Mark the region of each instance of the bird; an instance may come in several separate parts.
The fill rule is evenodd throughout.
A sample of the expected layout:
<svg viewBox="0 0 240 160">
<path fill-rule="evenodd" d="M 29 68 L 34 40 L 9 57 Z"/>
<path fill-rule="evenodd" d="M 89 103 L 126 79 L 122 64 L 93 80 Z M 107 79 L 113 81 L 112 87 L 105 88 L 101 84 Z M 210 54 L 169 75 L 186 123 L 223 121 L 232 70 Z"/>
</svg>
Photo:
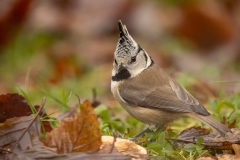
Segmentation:
<svg viewBox="0 0 240 160">
<path fill-rule="evenodd" d="M 114 54 L 111 85 L 111 90 L 115 98 L 120 104 L 131 116 L 144 123 L 149 125 L 149 127 L 133 137 L 133 140 L 145 133 L 159 127 L 163 127 L 167 124 L 179 118 L 188 116 L 189 117 L 194 118 L 208 125 L 219 133 L 223 137 L 227 132 L 231 132 L 229 128 L 212 117 L 205 107 L 200 102 L 178 83 L 167 74 L 160 66 L 156 64 L 146 51 L 132 38 L 128 31 L 126 26 L 119 19 L 118 23 L 119 31 L 119 37 Z"/>
</svg>

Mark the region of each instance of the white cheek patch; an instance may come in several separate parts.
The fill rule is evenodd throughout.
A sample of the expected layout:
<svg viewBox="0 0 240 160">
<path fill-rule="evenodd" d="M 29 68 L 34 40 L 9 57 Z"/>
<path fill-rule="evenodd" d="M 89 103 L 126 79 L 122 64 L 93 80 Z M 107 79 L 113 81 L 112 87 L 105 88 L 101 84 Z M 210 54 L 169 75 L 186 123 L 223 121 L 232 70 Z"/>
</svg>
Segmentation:
<svg viewBox="0 0 240 160">
<path fill-rule="evenodd" d="M 139 74 L 144 70 L 150 66 L 152 62 L 151 58 L 149 56 L 145 50 L 142 51 L 145 52 L 145 53 L 147 57 L 147 59 L 146 66 L 142 68 L 137 68 L 133 69 L 131 73 L 132 77 L 134 77 Z"/>
<path fill-rule="evenodd" d="M 152 61 L 151 59 L 145 50 L 143 51 L 146 53 L 147 59 L 147 63 L 146 68 L 147 68 L 151 65 Z"/>
<path fill-rule="evenodd" d="M 111 81 L 111 91 L 113 92 L 115 85 L 119 82 L 115 81 Z"/>
<path fill-rule="evenodd" d="M 117 81 L 111 81 L 111 89 L 112 93 L 115 86 L 117 83 Z M 116 74 L 116 72 L 114 68 L 112 70 L 112 76 L 115 76 Z"/>
<path fill-rule="evenodd" d="M 116 74 L 116 73 L 115 69 L 112 69 L 112 76 L 115 76 Z"/>
<path fill-rule="evenodd" d="M 145 68 L 141 68 L 139 69 L 135 68 L 137 69 L 132 70 L 131 75 L 131 77 L 134 77 L 142 72 Z"/>
</svg>

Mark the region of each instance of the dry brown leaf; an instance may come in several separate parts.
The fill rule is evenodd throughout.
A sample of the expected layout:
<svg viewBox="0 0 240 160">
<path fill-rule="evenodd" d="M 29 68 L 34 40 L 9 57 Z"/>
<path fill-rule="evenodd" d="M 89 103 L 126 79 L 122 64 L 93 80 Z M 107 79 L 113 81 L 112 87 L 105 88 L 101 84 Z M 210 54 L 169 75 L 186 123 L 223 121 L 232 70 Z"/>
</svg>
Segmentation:
<svg viewBox="0 0 240 160">
<path fill-rule="evenodd" d="M 203 138 L 203 140 L 202 145 L 203 145 L 208 148 L 214 149 L 229 150 L 233 149 L 232 146 L 232 144 L 240 144 L 240 130 L 239 128 L 235 128 L 231 129 L 232 133 L 227 133 L 224 138 L 217 133 L 211 132 L 209 130 L 199 127 L 193 127 L 183 131 L 176 140 L 179 142 L 186 143 L 196 143 L 197 139 L 199 138 Z"/>
<path fill-rule="evenodd" d="M 99 152 L 104 153 L 113 153 L 117 153 L 115 152 L 120 153 L 126 156 L 132 157 L 132 160 L 134 159 L 137 160 L 143 159 L 147 159 L 147 153 L 146 149 L 141 146 L 138 145 L 132 141 L 125 139 L 116 138 L 115 143 L 114 141 L 114 137 L 110 136 L 102 136 L 102 144 L 101 148 Z"/>
<path fill-rule="evenodd" d="M 34 117 L 35 116 L 26 116 L 22 117 L 19 117 L 8 119 L 3 123 L 0 124 L 0 147 L 5 149 L 9 149 L 19 138 L 32 121 Z M 32 141 L 34 137 L 38 137 L 40 132 L 40 123 L 38 119 L 31 125 L 31 126 L 28 131 L 24 134 L 23 138 L 19 141 L 19 144 L 20 150 L 25 150 L 32 147 Z"/>
<path fill-rule="evenodd" d="M 235 156 L 236 155 L 228 154 L 219 154 L 221 155 L 216 155 L 217 159 L 220 160 L 239 160 L 240 158 Z"/>
<path fill-rule="evenodd" d="M 201 157 L 195 160 L 239 160 L 240 158 L 235 155 L 231 154 L 217 154 L 216 157 Z"/>
<path fill-rule="evenodd" d="M 240 160 L 240 145 L 238 144 L 232 144 L 232 147 L 234 150 L 236 158 L 237 156 Z"/>
<path fill-rule="evenodd" d="M 27 102 L 25 98 L 22 96 L 16 93 L 7 93 L 9 94 L 0 95 L 0 123 L 5 121 L 7 119 L 15 117 L 28 116 L 32 114 L 30 107 Z"/>
<path fill-rule="evenodd" d="M 17 154 L 12 154 L 8 156 L 8 159 L 10 160 L 14 159 L 15 160 L 30 160 L 43 159 L 48 160 L 46 159 L 53 160 L 132 160 L 130 157 L 124 156 L 119 153 L 108 154 L 110 153 L 105 154 L 93 153 L 95 154 L 79 153 L 79 152 L 64 154 L 59 154 L 50 151 L 45 148 L 41 149 L 37 149 L 33 150 L 33 149 L 23 152 L 21 152 Z M 0 158 L 1 160 L 1 155 Z"/>
<path fill-rule="evenodd" d="M 27 101 L 23 96 L 16 93 L 10 93 L 6 94 L 0 95 L 0 123 L 1 123 L 8 119 L 16 117 L 30 116 L 32 113 L 32 112 L 28 103 L 27 102 Z M 45 131 L 51 131 L 52 128 L 51 127 L 50 123 L 47 121 L 43 121 L 42 123 L 44 127 Z M 39 115 L 43 117 L 47 117 L 47 115 L 43 108 Z M 40 107 L 39 105 L 35 105 L 34 107 L 37 111 Z"/>
<path fill-rule="evenodd" d="M 57 127 L 50 132 L 46 134 L 46 136 L 44 140 L 43 141 L 47 146 L 51 147 L 56 148 L 58 153 L 80 152 L 94 152 L 98 150 L 101 144 L 101 135 L 99 127 L 99 123 L 97 119 L 97 117 L 89 101 L 84 101 L 82 105 L 81 104 L 81 109 L 80 113 L 74 115 L 68 118 L 63 119 Z"/>
</svg>

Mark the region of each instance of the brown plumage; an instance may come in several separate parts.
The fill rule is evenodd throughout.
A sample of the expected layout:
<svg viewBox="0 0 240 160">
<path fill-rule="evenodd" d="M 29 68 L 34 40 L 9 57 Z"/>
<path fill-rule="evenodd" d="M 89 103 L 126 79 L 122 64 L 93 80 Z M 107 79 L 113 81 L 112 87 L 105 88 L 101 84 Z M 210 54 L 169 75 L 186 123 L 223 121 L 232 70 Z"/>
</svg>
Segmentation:
<svg viewBox="0 0 240 160">
<path fill-rule="evenodd" d="M 126 27 L 119 21 L 118 26 L 119 24 L 120 36 L 114 55 L 114 61 L 113 65 L 111 89 L 114 96 L 119 102 L 130 114 L 141 122 L 156 126 L 162 126 L 178 118 L 185 116 L 192 117 L 210 126 L 216 130 L 222 135 L 231 131 L 227 127 L 211 117 L 210 113 L 206 110 L 204 106 L 187 91 L 179 85 L 176 81 L 171 78 L 157 65 L 153 61 L 144 49 L 141 48 L 129 34 Z"/>
<path fill-rule="evenodd" d="M 161 126 L 178 118 L 184 116 L 189 116 L 197 119 L 204 123 L 209 125 L 216 130 L 222 135 L 230 131 L 226 126 L 214 119 L 201 103 L 198 102 L 190 93 L 180 86 L 177 82 L 171 79 L 158 65 L 154 64 L 146 69 L 136 76 L 125 80 L 124 83 L 119 82 L 118 91 L 120 96 L 122 100 L 122 105 L 132 116 L 141 121 L 150 125 L 154 125 Z"/>
</svg>

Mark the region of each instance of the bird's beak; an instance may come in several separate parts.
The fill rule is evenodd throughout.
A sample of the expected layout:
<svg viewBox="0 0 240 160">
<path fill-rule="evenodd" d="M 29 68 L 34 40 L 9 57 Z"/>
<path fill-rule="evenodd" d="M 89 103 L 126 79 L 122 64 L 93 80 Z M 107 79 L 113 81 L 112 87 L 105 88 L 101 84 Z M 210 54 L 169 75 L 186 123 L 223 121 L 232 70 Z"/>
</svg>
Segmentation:
<svg viewBox="0 0 240 160">
<path fill-rule="evenodd" d="M 125 69 L 126 69 L 126 66 L 122 64 L 121 63 L 118 67 L 118 72 L 120 72 Z"/>
</svg>

